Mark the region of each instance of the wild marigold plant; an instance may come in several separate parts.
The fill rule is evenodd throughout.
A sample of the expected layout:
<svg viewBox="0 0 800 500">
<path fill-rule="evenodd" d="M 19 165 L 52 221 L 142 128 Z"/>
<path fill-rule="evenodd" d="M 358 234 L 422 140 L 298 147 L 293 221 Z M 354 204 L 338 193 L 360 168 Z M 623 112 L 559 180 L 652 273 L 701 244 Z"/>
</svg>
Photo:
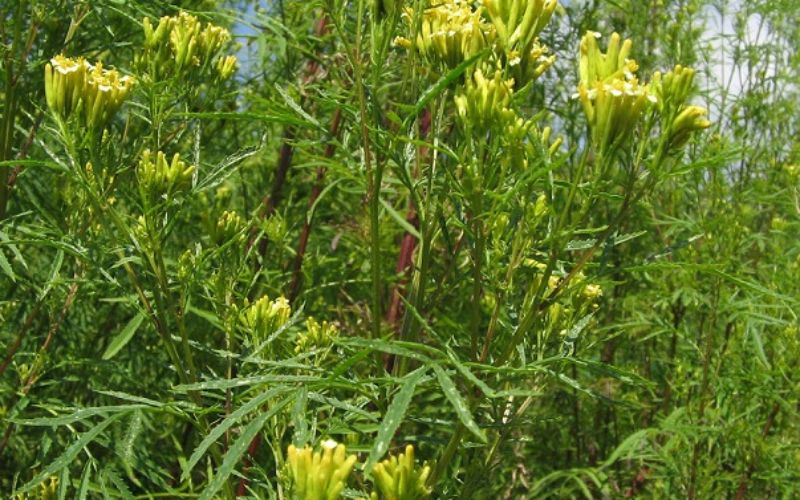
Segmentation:
<svg viewBox="0 0 800 500">
<path fill-rule="evenodd" d="M 293 498 L 298 500 L 468 498 L 791 498 L 798 495 L 798 353 L 800 181 L 800 64 L 791 2 L 627 1 L 470 0 L 98 2 L 0 1 L 0 407 L 0 495 L 4 498 Z"/>
</svg>

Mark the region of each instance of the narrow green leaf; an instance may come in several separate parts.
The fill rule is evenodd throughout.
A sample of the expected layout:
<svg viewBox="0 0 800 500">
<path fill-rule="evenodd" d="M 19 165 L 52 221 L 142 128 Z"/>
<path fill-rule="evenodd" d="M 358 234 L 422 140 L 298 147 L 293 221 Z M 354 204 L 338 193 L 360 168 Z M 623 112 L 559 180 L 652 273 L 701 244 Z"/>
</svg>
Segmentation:
<svg viewBox="0 0 800 500">
<path fill-rule="evenodd" d="M 479 427 L 475 421 L 470 411 L 466 402 L 462 396 L 458 391 L 452 379 L 441 366 L 434 364 L 433 367 L 440 385 L 446 398 L 450 401 L 463 425 L 478 438 L 481 442 L 486 443 L 487 441 L 485 434 Z"/>
<path fill-rule="evenodd" d="M 396 431 L 404 419 L 405 414 L 414 394 L 417 385 L 428 370 L 423 366 L 405 377 L 405 381 L 391 402 L 381 423 L 367 462 L 365 466 L 365 470 L 367 474 L 371 474 L 372 467 L 379 461 L 386 452 Z"/>
<path fill-rule="evenodd" d="M 129 405 L 107 406 L 84 408 L 76 411 L 70 414 L 54 417 L 45 417 L 29 419 L 8 419 L 13 423 L 26 426 L 44 426 L 53 427 L 71 424 L 95 416 L 110 413 L 126 412 L 147 407 L 144 405 L 139 404 L 137 405 Z"/>
<path fill-rule="evenodd" d="M 405 217 L 404 217 L 398 212 L 387 202 L 381 197 L 379 200 L 384 207 L 392 218 L 407 232 L 419 240 L 421 240 L 421 236 L 415 227 L 409 223 Z"/>
<path fill-rule="evenodd" d="M 129 469 L 133 467 L 133 457 L 134 445 L 139 436 L 143 426 L 143 414 L 140 410 L 136 410 L 132 414 L 126 431 L 122 439 L 117 443 L 117 452 L 124 466 Z"/>
<path fill-rule="evenodd" d="M 96 438 L 108 427 L 117 420 L 124 414 L 116 414 L 102 422 L 83 434 L 80 438 L 67 448 L 63 454 L 43 469 L 26 484 L 16 492 L 18 494 L 27 492 L 37 486 L 43 481 L 58 472 L 64 467 L 72 463 L 77 456 L 83 449 L 86 446 Z"/>
<path fill-rule="evenodd" d="M 102 357 L 103 360 L 108 360 L 114 357 L 132 338 L 145 318 L 145 313 L 139 312 L 129 321 L 119 334 L 118 333 L 108 346 Z"/>
<path fill-rule="evenodd" d="M 182 474 L 182 480 L 187 480 L 191 471 L 205 454 L 210 447 L 230 428 L 244 417 L 257 410 L 266 402 L 270 399 L 291 389 L 290 387 L 284 386 L 279 386 L 271 389 L 260 394 L 243 405 L 233 412 L 210 431 L 198 446 L 197 446 L 186 464 Z"/>
<path fill-rule="evenodd" d="M 15 283 L 17 278 L 11 266 L 11 265 L 2 251 L 0 249 L 0 269 Z"/>
<path fill-rule="evenodd" d="M 407 124 L 414 120 L 430 101 L 442 92 L 464 73 L 471 66 L 488 53 L 488 49 L 485 49 L 463 62 L 443 76 L 431 87 L 422 94 L 414 108 L 410 114 L 406 119 Z"/>
<path fill-rule="evenodd" d="M 290 418 L 291 425 L 294 429 L 293 442 L 294 446 L 301 447 L 307 443 L 309 438 L 309 433 L 308 424 L 305 417 L 307 408 L 308 392 L 305 387 L 301 387 L 298 393 L 293 406 Z"/>
<path fill-rule="evenodd" d="M 496 396 L 497 392 L 480 379 L 466 366 L 459 361 L 454 353 L 450 352 L 448 354 L 450 360 L 459 372 L 468 380 L 481 390 L 486 396 L 491 398 Z"/>
<path fill-rule="evenodd" d="M 222 390 L 237 387 L 260 384 L 289 383 L 303 383 L 316 382 L 321 380 L 319 377 L 306 375 L 265 375 L 263 376 L 257 376 L 231 379 L 227 380 L 216 380 L 175 386 L 173 390 L 177 392 L 186 392 L 213 389 Z"/>
<path fill-rule="evenodd" d="M 249 423 L 241 434 L 229 449 L 223 458 L 223 462 L 210 482 L 199 498 L 202 500 L 209 500 L 215 497 L 215 495 L 222 487 L 225 482 L 233 471 L 252 440 L 263 427 L 265 423 L 274 413 L 277 409 L 281 408 L 290 402 L 291 396 L 285 399 L 270 411 L 260 415 Z"/>
<path fill-rule="evenodd" d="M 236 172 L 242 161 L 256 154 L 263 147 L 264 139 L 262 138 L 261 143 L 255 146 L 244 148 L 227 157 L 218 164 L 199 182 L 195 188 L 196 191 L 211 189 L 219 185 Z"/>
<path fill-rule="evenodd" d="M 59 477 L 58 488 L 58 496 L 59 500 L 66 500 L 70 482 L 70 472 L 69 467 L 63 468 Z"/>
<path fill-rule="evenodd" d="M 60 271 L 64 260 L 64 249 L 58 249 L 50 270 L 47 280 L 39 295 L 38 299 L 41 300 L 47 295 L 54 285 L 59 276 Z"/>
<path fill-rule="evenodd" d="M 91 473 L 92 460 L 89 460 L 84 467 L 82 474 L 77 497 L 78 500 L 86 500 L 90 483 Z"/>
<path fill-rule="evenodd" d="M 289 95 L 287 91 L 277 84 L 274 86 L 288 106 L 309 123 L 318 129 L 324 132 L 327 132 L 316 119 L 309 114 Z"/>
</svg>

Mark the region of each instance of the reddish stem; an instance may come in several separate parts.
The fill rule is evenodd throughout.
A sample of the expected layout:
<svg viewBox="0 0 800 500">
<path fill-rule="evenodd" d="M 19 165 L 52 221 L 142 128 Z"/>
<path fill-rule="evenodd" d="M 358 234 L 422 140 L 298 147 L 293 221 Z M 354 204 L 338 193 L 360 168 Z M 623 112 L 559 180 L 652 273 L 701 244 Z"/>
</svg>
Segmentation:
<svg viewBox="0 0 800 500">
<path fill-rule="evenodd" d="M 312 225 L 312 209 L 323 189 L 323 183 L 327 170 L 323 165 L 316 170 L 316 179 L 309 198 L 307 213 L 299 241 L 293 268 L 293 276 L 289 292 L 289 301 L 293 303 L 299 292 L 302 279 L 302 268 Z M 329 129 L 329 134 L 332 139 L 337 137 L 341 121 L 341 110 L 337 109 L 333 115 Z M 335 143 L 332 141 L 327 144 L 324 153 L 324 158 L 328 159 L 333 157 L 336 148 Z"/>
<path fill-rule="evenodd" d="M 294 127 L 288 127 L 284 132 L 279 153 L 275 179 L 269 194 L 264 196 L 261 205 L 262 209 L 260 215 L 261 219 L 266 219 L 273 215 L 283 196 L 284 188 L 293 157 L 294 151 L 293 141 L 295 140 L 297 132 Z M 307 85 L 313 82 L 319 75 L 320 63 L 314 59 L 308 59 L 305 64 L 302 81 L 303 85 Z M 314 34 L 318 37 L 324 36 L 329 31 L 327 18 L 323 15 L 316 23 L 314 27 Z M 258 244 L 259 255 L 263 258 L 267 251 L 268 241 L 266 237 L 259 239 L 255 236 L 250 242 L 250 246 Z M 305 99 L 300 99 L 300 107 L 304 104 Z"/>
</svg>

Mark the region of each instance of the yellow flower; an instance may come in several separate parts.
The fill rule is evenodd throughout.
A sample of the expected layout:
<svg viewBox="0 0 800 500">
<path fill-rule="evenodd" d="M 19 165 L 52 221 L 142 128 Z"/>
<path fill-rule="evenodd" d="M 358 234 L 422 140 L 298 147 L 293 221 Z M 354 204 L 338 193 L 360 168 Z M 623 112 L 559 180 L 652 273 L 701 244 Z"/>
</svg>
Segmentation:
<svg viewBox="0 0 800 500">
<path fill-rule="evenodd" d="M 314 318 L 310 317 L 306 320 L 306 332 L 299 335 L 296 342 L 295 352 L 299 353 L 308 351 L 317 348 L 324 348 L 331 345 L 338 335 L 339 331 L 335 324 L 324 321 L 320 324 Z"/>
<path fill-rule="evenodd" d="M 400 46 L 412 45 L 431 64 L 442 67 L 441 69 L 453 68 L 490 45 L 494 37 L 494 28 L 483 21 L 480 9 L 473 9 L 472 3 L 465 0 L 445 0 L 432 2 L 432 6 L 421 12 L 419 29 L 413 32 L 413 43 L 402 38 L 396 39 Z M 414 27 L 415 13 L 413 9 L 407 7 L 402 16 L 410 26 Z"/>
<path fill-rule="evenodd" d="M 337 500 L 345 486 L 348 477 L 356 460 L 356 455 L 347 456 L 345 446 L 332 440 L 328 440 L 322 443 L 323 452 L 313 452 L 312 448 L 307 446 L 299 450 L 293 445 L 289 446 L 287 452 L 288 471 L 293 483 L 294 498 L 301 500 Z"/>
<path fill-rule="evenodd" d="M 631 80 L 638 69 L 638 64 L 633 60 L 628 58 L 633 44 L 630 39 L 622 41 L 619 34 L 613 33 L 610 38 L 606 53 L 602 53 L 596 41 L 601 37 L 600 33 L 588 31 L 581 39 L 580 48 L 579 73 L 581 84 L 591 85 L 598 81 L 605 82 L 616 80 Z"/>
<path fill-rule="evenodd" d="M 380 493 L 380 498 L 384 500 L 419 500 L 427 498 L 431 495 L 431 489 L 425 484 L 431 471 L 429 466 L 416 467 L 414 456 L 414 449 L 412 445 L 406 445 L 405 453 L 401 453 L 399 457 L 391 456 L 385 460 L 375 465 L 372 472 L 375 484 Z M 379 498 L 374 491 L 371 498 L 375 500 Z"/>
<path fill-rule="evenodd" d="M 220 246 L 237 237 L 241 240 L 245 236 L 242 232 L 244 223 L 240 215 L 234 211 L 224 211 L 217 221 L 211 235 L 214 243 Z"/>
<path fill-rule="evenodd" d="M 516 114 L 509 107 L 513 93 L 514 79 L 504 80 L 501 70 L 497 69 L 488 79 L 481 68 L 477 68 L 467 79 L 463 91 L 455 96 L 455 100 L 458 116 L 465 127 L 482 134 L 492 129 L 501 130 L 516 121 Z"/>
<path fill-rule="evenodd" d="M 692 92 L 695 73 L 693 69 L 677 65 L 675 68 L 662 76 L 660 72 L 655 72 L 652 84 L 653 92 L 658 98 L 658 106 L 665 120 L 664 132 L 668 134 L 668 148 L 674 151 L 678 150 L 687 142 L 693 132 L 710 127 L 711 123 L 706 117 L 708 113 L 706 108 L 694 105 L 687 105 L 686 102 Z"/>
<path fill-rule="evenodd" d="M 137 178 L 143 195 L 149 197 L 151 201 L 155 201 L 164 196 L 168 197 L 178 191 L 189 187 L 195 167 L 182 161 L 178 153 L 174 154 L 170 163 L 162 151 L 156 152 L 154 159 L 149 149 L 143 152 L 137 168 Z"/>
<path fill-rule="evenodd" d="M 636 126 L 639 118 L 648 105 L 652 104 L 656 98 L 650 94 L 648 86 L 640 84 L 636 78 L 625 80 L 614 78 L 610 80 L 597 80 L 590 84 L 580 82 L 578 90 L 578 96 L 584 109 L 591 131 L 593 144 L 602 152 L 617 146 L 626 139 Z"/>
<path fill-rule="evenodd" d="M 522 86 L 534 80 L 553 64 L 556 56 L 547 56 L 549 49 L 545 46 L 541 45 L 537 37 L 548 23 L 558 5 L 558 0 L 485 0 L 484 5 L 497 34 L 498 45 L 505 52 L 508 68 L 517 81 L 518 85 Z"/>
<path fill-rule="evenodd" d="M 597 43 L 600 33 L 588 31 L 582 39 L 580 45 L 579 79 L 578 92 L 573 96 L 580 99 L 591 130 L 593 144 L 600 154 L 620 146 L 635 128 L 641 115 L 648 106 L 657 102 L 657 98 L 652 94 L 648 85 L 639 82 L 635 74 L 638 68 L 637 63 L 629 57 L 632 46 L 630 39 L 623 40 L 616 32 L 611 35 L 606 53 L 601 52 Z"/>
<path fill-rule="evenodd" d="M 256 343 L 264 341 L 286 324 L 290 318 L 291 312 L 291 308 L 287 299 L 282 296 L 272 301 L 265 295 L 259 299 L 245 310 L 242 317 L 242 322 L 246 327 L 250 329 Z"/>
<path fill-rule="evenodd" d="M 221 79 L 228 79 L 236 68 L 236 56 L 217 56 L 231 37 L 227 29 L 208 23 L 204 27 L 196 17 L 182 11 L 178 16 L 165 16 L 161 18 L 155 30 L 149 18 L 142 20 L 145 39 L 143 51 L 137 55 L 137 63 L 150 78 L 157 80 L 174 76 L 184 77 L 201 75 L 211 67 Z"/>
<path fill-rule="evenodd" d="M 127 98 L 136 82 L 131 76 L 123 76 L 115 70 L 104 69 L 101 63 L 92 66 L 82 57 L 73 59 L 58 54 L 45 67 L 45 92 L 48 105 L 52 111 L 62 119 L 67 119 L 75 110 L 82 109 L 81 119 L 83 124 L 94 129 L 102 128 L 108 123 Z"/>
</svg>

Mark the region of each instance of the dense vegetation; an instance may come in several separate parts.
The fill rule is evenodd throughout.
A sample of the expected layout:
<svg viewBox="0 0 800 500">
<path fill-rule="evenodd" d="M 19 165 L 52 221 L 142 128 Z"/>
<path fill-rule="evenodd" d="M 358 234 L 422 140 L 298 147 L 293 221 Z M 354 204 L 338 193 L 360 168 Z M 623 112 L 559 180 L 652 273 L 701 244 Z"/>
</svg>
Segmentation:
<svg viewBox="0 0 800 500">
<path fill-rule="evenodd" d="M 800 144 L 800 36 L 798 0 L 626 0 L 608 1 L 505 0 L 237 1 L 0 0 L 0 494 L 5 498 L 383 498 L 792 498 L 800 495 Z"/>
</svg>

